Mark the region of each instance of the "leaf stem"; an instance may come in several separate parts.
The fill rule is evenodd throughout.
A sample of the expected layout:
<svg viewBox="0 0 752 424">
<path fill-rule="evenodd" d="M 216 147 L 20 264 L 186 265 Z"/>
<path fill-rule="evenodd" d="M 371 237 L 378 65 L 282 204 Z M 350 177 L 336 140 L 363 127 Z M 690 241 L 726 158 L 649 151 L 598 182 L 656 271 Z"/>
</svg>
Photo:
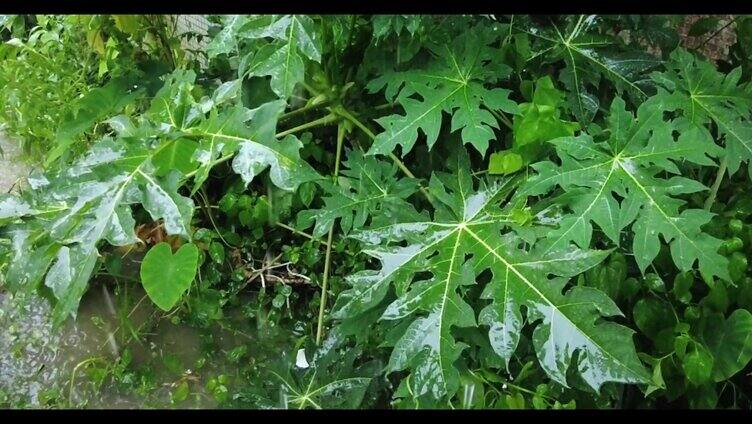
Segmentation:
<svg viewBox="0 0 752 424">
<path fill-rule="evenodd" d="M 334 229 L 334 222 L 329 230 L 326 249 L 322 288 L 316 335 L 316 344 L 320 345 L 323 334 L 323 322 L 325 313 L 329 275 L 331 260 L 331 251 Z M 333 177 L 334 184 L 336 184 L 338 177 L 341 155 L 345 132 L 344 126 L 341 122 L 338 126 L 335 166 Z"/>
<path fill-rule="evenodd" d="M 314 98 L 313 102 L 295 110 L 283 114 L 279 117 L 278 121 L 286 120 L 296 116 L 319 108 L 324 107 L 331 103 L 331 101 L 327 99 L 317 101 L 318 98 Z"/>
<path fill-rule="evenodd" d="M 513 125 L 512 123 L 506 115 L 502 112 L 498 112 L 494 110 L 489 108 L 488 110 L 498 119 L 504 123 L 509 129 L 513 129 Z"/>
<path fill-rule="evenodd" d="M 395 106 L 395 103 L 386 103 L 384 104 L 378 105 L 374 107 L 373 106 L 373 110 L 382 110 L 391 108 Z"/>
<path fill-rule="evenodd" d="M 281 132 L 276 135 L 277 138 L 282 138 L 290 134 L 314 127 L 334 123 L 340 119 L 334 114 L 329 114 L 321 118 L 303 124 L 285 131 Z"/>
<path fill-rule="evenodd" d="M 716 174 L 716 176 L 709 195 L 704 204 L 704 209 L 709 211 L 712 206 L 714 202 L 721 183 L 726 172 L 727 168 L 727 155 L 721 159 L 719 168 Z"/>
<path fill-rule="evenodd" d="M 373 140 L 376 136 L 372 131 L 346 109 L 343 107 L 339 107 L 333 110 L 333 112 L 340 115 L 351 122 L 364 132 L 367 136 Z M 389 155 L 390 159 L 397 165 L 404 174 L 411 178 L 418 179 L 397 156 L 390 152 Z M 430 203 L 433 203 L 433 199 L 427 189 L 421 185 L 420 189 L 423 194 Z"/>
<path fill-rule="evenodd" d="M 305 237 L 309 239 L 323 244 L 327 246 L 329 245 L 328 243 L 322 240 L 317 238 L 312 235 L 302 231 L 296 229 L 292 227 L 280 222 L 276 222 L 275 225 L 285 229 L 294 233 L 301 236 Z"/>
</svg>

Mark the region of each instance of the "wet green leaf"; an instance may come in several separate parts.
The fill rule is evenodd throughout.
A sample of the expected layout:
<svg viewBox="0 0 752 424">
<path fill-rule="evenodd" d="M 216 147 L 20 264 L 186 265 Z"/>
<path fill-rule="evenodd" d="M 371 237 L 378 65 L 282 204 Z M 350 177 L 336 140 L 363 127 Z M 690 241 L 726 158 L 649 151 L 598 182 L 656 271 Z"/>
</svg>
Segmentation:
<svg viewBox="0 0 752 424">
<path fill-rule="evenodd" d="M 679 209 L 685 202 L 675 196 L 706 189 L 701 183 L 682 176 L 676 162 L 682 161 L 711 166 L 715 164 L 709 157 L 721 155 L 721 149 L 714 144 L 707 130 L 695 126 L 682 119 L 663 121 L 663 111 L 667 108 L 662 97 L 653 97 L 639 106 L 636 117 L 625 109 L 625 102 L 618 97 L 613 101 L 609 118 L 610 132 L 606 140 L 598 142 L 586 134 L 552 140 L 562 165 L 547 161 L 532 165 L 537 173 L 520 189 L 525 195 L 543 195 L 557 185 L 569 193 L 558 198 L 574 212 L 561 218 L 558 229 L 548 233 L 545 243 L 549 249 L 555 249 L 573 241 L 583 248 L 590 247 L 593 231 L 591 221 L 596 223 L 610 240 L 618 246 L 621 241 L 621 235 L 631 223 L 632 251 L 639 267 L 644 272 L 658 254 L 660 247 L 659 233 L 669 242 L 672 259 L 681 272 L 693 269 L 695 262 L 706 281 L 716 276 L 729 280 L 727 259 L 717 253 L 722 242 L 703 231 L 702 226 L 711 220 L 712 214 L 702 209 Z M 619 195 L 624 200 L 618 201 L 615 195 Z"/>
<path fill-rule="evenodd" d="M 519 250 L 520 240 L 514 233 L 503 230 L 509 223 L 503 210 L 496 205 L 513 189 L 513 179 L 482 185 L 476 190 L 468 172 L 467 159 L 460 155 L 455 174 L 437 174 L 431 181 L 431 193 L 442 205 L 432 221 L 398 223 L 356 233 L 355 237 L 370 246 L 365 252 L 381 261 L 382 269 L 362 272 L 347 279 L 353 287 L 340 295 L 335 306 L 334 317 L 346 320 L 379 305 L 392 285 L 399 296 L 383 310 L 381 320 L 407 323 L 393 348 L 387 370 L 393 372 L 407 369 L 410 373 L 409 385 L 414 396 L 428 395 L 436 399 L 454 395 L 459 388 L 459 376 L 454 363 L 467 346 L 453 337 L 452 328 L 488 326 L 491 347 L 506 362 L 510 361 L 519 341 L 523 321 L 521 306 L 526 306 L 528 321 L 537 323 L 532 337 L 539 363 L 550 377 L 566 387 L 566 373 L 576 352 L 580 352 L 575 366 L 587 384 L 596 390 L 606 381 L 645 382 L 649 376 L 637 358 L 631 339 L 632 331 L 622 326 L 599 318 L 622 315 L 616 305 L 601 292 L 591 288 L 577 287 L 563 291 L 568 278 L 587 270 L 604 259 L 608 252 L 576 249 L 573 245 L 548 253 L 536 248 L 530 251 Z M 462 296 L 465 288 L 477 284 L 475 276 L 489 269 L 494 277 L 484 287 L 482 297 L 491 300 L 491 304 L 481 311 L 478 323 L 472 308 Z M 425 271 L 431 275 L 415 279 L 416 273 Z"/>
<path fill-rule="evenodd" d="M 196 275 L 198 262 L 198 248 L 192 244 L 185 244 L 173 254 L 169 243 L 162 242 L 152 247 L 147 253 L 142 262 L 140 273 L 143 286 L 150 299 L 161 309 L 165 311 L 171 310 L 189 288 Z"/>
<path fill-rule="evenodd" d="M 508 98 L 510 91 L 502 88 L 486 89 L 484 82 L 493 83 L 508 76 L 511 69 L 503 64 L 494 64 L 492 60 L 498 51 L 490 46 L 500 34 L 481 30 L 470 29 L 448 44 L 433 45 L 429 47 L 434 58 L 425 69 L 389 73 L 378 78 L 368 85 L 369 91 L 376 92 L 386 88 L 385 95 L 389 101 L 395 101 L 401 105 L 405 114 L 396 114 L 380 118 L 376 120 L 384 129 L 374 140 L 367 154 L 387 154 L 392 152 L 397 145 L 402 145 L 402 156 L 411 151 L 418 137 L 419 130 L 425 134 L 427 144 L 430 150 L 437 139 L 442 122 L 442 112 L 452 114 L 451 131 L 461 130 L 462 142 L 471 144 L 484 156 L 490 140 L 495 139 L 494 129 L 500 128 L 496 119 L 489 110 L 499 110 L 514 114 L 518 111 L 516 103 Z"/>
</svg>

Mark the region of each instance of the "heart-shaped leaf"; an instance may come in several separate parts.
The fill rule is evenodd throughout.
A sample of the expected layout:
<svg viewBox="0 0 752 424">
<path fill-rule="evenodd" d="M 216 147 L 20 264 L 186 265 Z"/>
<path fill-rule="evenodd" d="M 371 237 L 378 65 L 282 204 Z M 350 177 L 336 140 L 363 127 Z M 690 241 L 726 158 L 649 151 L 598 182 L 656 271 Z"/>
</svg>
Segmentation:
<svg viewBox="0 0 752 424">
<path fill-rule="evenodd" d="M 198 248 L 193 244 L 185 244 L 173 255 L 169 244 L 164 241 L 150 248 L 143 260 L 140 272 L 142 283 L 150 299 L 160 308 L 165 311 L 172 309 L 191 284 L 197 271 L 198 261 Z"/>
</svg>

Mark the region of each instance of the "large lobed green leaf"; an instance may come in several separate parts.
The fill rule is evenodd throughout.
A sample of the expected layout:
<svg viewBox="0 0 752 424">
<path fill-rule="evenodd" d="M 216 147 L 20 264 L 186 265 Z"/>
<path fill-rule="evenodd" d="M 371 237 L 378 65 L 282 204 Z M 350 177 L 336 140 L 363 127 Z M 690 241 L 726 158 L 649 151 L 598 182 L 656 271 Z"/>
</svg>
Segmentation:
<svg viewBox="0 0 752 424">
<path fill-rule="evenodd" d="M 467 159 L 459 159 L 456 175 L 440 174 L 431 178 L 431 193 L 441 204 L 432 221 L 398 223 L 358 232 L 354 236 L 369 246 L 364 252 L 378 259 L 382 266 L 380 270 L 359 272 L 348 279 L 352 287 L 341 294 L 336 302 L 334 316 L 346 324 L 376 307 L 383 307 L 380 320 L 403 322 L 397 341 L 393 348 L 387 371 L 410 370 L 409 384 L 413 395 L 440 398 L 454 395 L 459 387 L 459 375 L 455 363 L 467 345 L 455 337 L 452 328 L 487 326 L 490 341 L 494 351 L 508 363 L 517 347 L 523 324 L 522 307 L 525 306 L 527 322 L 535 326 L 533 341 L 539 362 L 551 378 L 566 386 L 566 374 L 577 351 L 576 367 L 586 382 L 596 390 L 605 382 L 645 382 L 647 375 L 634 350 L 631 330 L 601 318 L 622 315 L 615 304 L 602 292 L 589 288 L 575 287 L 565 291 L 567 279 L 596 265 L 608 255 L 607 251 L 582 250 L 570 245 L 545 253 L 540 249 L 524 250 L 522 239 L 506 229 L 510 221 L 509 212 L 497 206 L 515 186 L 511 179 L 483 184 L 476 190 L 468 170 Z M 481 297 L 491 302 L 481 313 L 477 323 L 474 311 L 463 294 L 469 286 L 477 284 L 477 276 L 489 269 L 493 275 L 483 289 Z M 383 303 L 391 288 L 396 292 L 396 298 L 384 308 Z"/>
<path fill-rule="evenodd" d="M 740 83 L 742 71 L 740 66 L 727 73 L 720 72 L 710 63 L 694 56 L 685 50 L 677 49 L 671 55 L 667 71 L 654 73 L 650 76 L 659 86 L 658 95 L 673 109 L 679 110 L 691 121 L 703 126 L 714 121 L 725 144 L 725 153 L 729 174 L 736 172 L 742 162 L 748 162 L 752 157 L 752 83 Z"/>
<path fill-rule="evenodd" d="M 623 231 L 631 224 L 632 251 L 639 267 L 644 272 L 658 254 L 660 247 L 659 234 L 670 246 L 672 258 L 681 271 L 691 270 L 697 261 L 700 273 L 707 279 L 717 276 L 728 280 L 727 259 L 717 253 L 722 242 L 703 231 L 702 226 L 710 221 L 713 214 L 701 209 L 680 209 L 685 202 L 676 196 L 707 189 L 700 183 L 682 176 L 678 164 L 690 162 L 698 165 L 715 166 L 712 158 L 722 154 L 707 130 L 680 118 L 664 122 L 663 115 L 668 107 L 658 95 L 639 105 L 636 116 L 625 110 L 625 102 L 619 98 L 614 99 L 607 122 L 609 131 L 605 140 L 597 141 L 587 134 L 552 140 L 562 164 L 546 161 L 532 165 L 536 173 L 520 188 L 523 195 L 543 195 L 559 185 L 565 193 L 553 197 L 572 211 L 561 217 L 555 230 L 548 232 L 543 242 L 551 252 L 573 241 L 583 249 L 591 245 L 594 221 L 614 244 L 619 245 Z"/>
<path fill-rule="evenodd" d="M 499 33 L 482 28 L 468 30 L 448 44 L 437 44 L 429 46 L 433 59 L 422 69 L 413 69 L 402 72 L 390 72 L 370 82 L 367 89 L 374 92 L 384 89 L 388 101 L 395 101 L 403 107 L 405 115 L 396 114 L 376 119 L 385 130 L 377 135 L 368 154 L 389 154 L 398 145 L 402 145 L 402 155 L 406 154 L 414 147 L 420 129 L 425 135 L 429 150 L 437 140 L 442 121 L 443 111 L 452 115 L 451 131 L 460 130 L 463 143 L 471 143 L 481 154 L 485 154 L 491 140 L 495 139 L 494 130 L 500 127 L 491 111 L 501 110 L 508 113 L 518 113 L 516 103 L 508 98 L 510 91 L 502 88 L 488 88 L 493 84 L 509 76 L 511 68 L 493 59 L 501 53 L 491 45 L 498 39 Z"/>
<path fill-rule="evenodd" d="M 82 157 L 66 168 L 30 177 L 32 190 L 22 198 L 7 196 L 0 197 L 0 224 L 8 224 L 1 230 L 11 240 L 12 262 L 5 273 L 6 280 L 11 290 L 35 290 L 43 281 L 57 299 L 52 317 L 57 325 L 69 316 L 75 316 L 79 301 L 85 292 L 100 257 L 99 245 L 104 241 L 113 246 L 124 246 L 139 242 L 133 230 L 136 224 L 131 209 L 133 205 L 141 204 L 154 221 L 161 221 L 167 233 L 191 239 L 191 220 L 194 208 L 193 200 L 178 192 L 186 180 L 184 171 L 196 170 L 194 190 L 203 183 L 220 154 L 235 155 L 232 167 L 247 184 L 263 170 L 270 168 L 271 181 L 282 189 L 294 190 L 300 183 L 320 179 L 319 175 L 301 159 L 298 152 L 302 145 L 293 135 L 277 142 L 275 135 L 277 118 L 284 108 L 284 101 L 270 102 L 252 111 L 239 106 L 214 109 L 207 117 L 207 106 L 192 96 L 195 74 L 191 71 L 177 71 L 166 77 L 165 86 L 156 94 L 149 111 L 135 123 L 122 116 L 107 121 L 118 134 L 118 139 L 106 138 L 98 142 Z"/>
</svg>

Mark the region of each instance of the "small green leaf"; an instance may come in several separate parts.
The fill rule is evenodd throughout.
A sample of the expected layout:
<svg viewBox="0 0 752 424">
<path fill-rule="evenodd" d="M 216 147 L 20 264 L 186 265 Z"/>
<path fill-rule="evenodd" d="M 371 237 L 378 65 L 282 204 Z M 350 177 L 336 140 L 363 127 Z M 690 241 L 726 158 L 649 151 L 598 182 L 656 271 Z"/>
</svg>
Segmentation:
<svg viewBox="0 0 752 424">
<path fill-rule="evenodd" d="M 167 311 L 173 308 L 183 294 L 188 290 L 197 272 L 198 260 L 198 248 L 192 244 L 184 244 L 173 256 L 169 243 L 161 242 L 150 249 L 143 260 L 140 273 L 143 286 L 151 300 L 162 310 Z"/>
<path fill-rule="evenodd" d="M 699 347 L 684 357 L 682 363 L 683 370 L 685 371 L 687 379 L 694 385 L 702 385 L 710 380 L 713 367 L 713 358 L 705 349 Z"/>
<path fill-rule="evenodd" d="M 489 159 L 489 166 L 488 168 L 489 174 L 496 175 L 504 175 L 513 173 L 521 169 L 524 165 L 522 156 L 516 153 L 509 151 L 503 151 L 501 152 L 496 152 L 491 155 Z"/>
<path fill-rule="evenodd" d="M 225 256 L 225 251 L 224 247 L 221 243 L 217 242 L 212 242 L 209 246 L 208 252 L 210 256 L 215 263 L 220 264 L 224 262 Z"/>
<path fill-rule="evenodd" d="M 181 402 L 187 399 L 187 398 L 190 393 L 189 387 L 187 381 L 182 381 L 184 382 L 180 383 L 172 394 L 172 402 L 177 403 Z"/>
</svg>

